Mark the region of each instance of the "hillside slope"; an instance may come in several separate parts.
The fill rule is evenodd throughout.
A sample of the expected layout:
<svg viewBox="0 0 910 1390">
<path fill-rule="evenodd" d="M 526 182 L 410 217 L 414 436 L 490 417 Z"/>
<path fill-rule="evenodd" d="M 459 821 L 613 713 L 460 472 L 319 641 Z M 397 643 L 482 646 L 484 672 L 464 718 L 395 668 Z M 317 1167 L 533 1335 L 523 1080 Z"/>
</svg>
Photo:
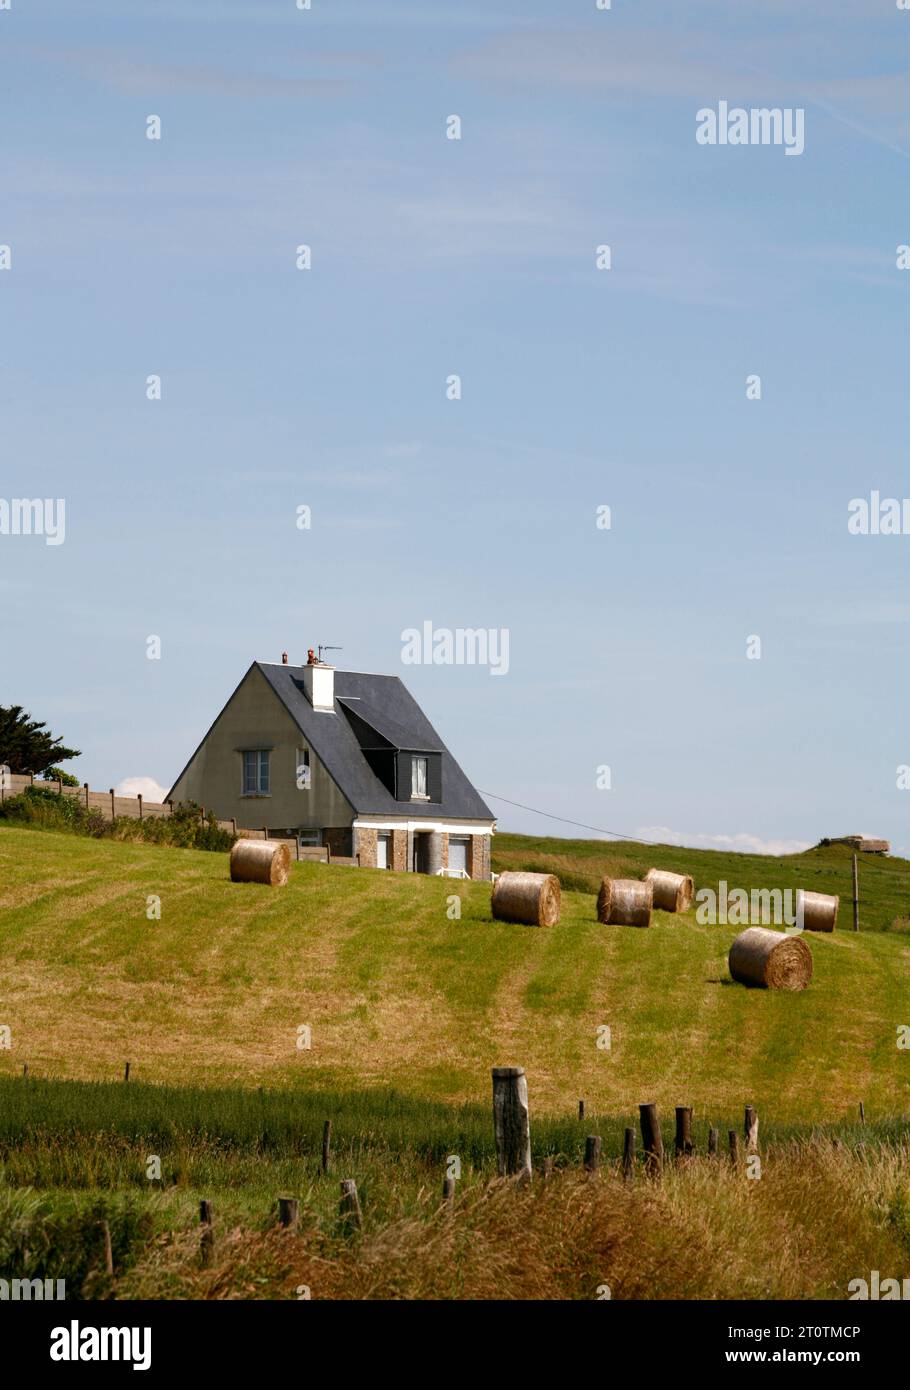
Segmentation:
<svg viewBox="0 0 910 1390">
<path fill-rule="evenodd" d="M 493 844 L 495 869 L 529 869 L 557 873 L 564 886 L 596 894 L 602 876 L 641 878 L 650 866 L 691 873 L 697 887 L 716 887 L 723 878 L 730 889 L 807 889 L 840 896 L 839 928 L 852 930 L 852 851 L 845 845 L 831 845 L 785 856 L 746 854 L 619 841 L 612 842 L 533 837 L 498 833 Z M 910 929 L 910 861 L 896 857 L 859 854 L 860 930 Z"/>
<path fill-rule="evenodd" d="M 811 938 L 816 978 L 803 995 L 748 991 L 729 981 L 725 956 L 736 930 L 657 914 L 651 931 L 599 926 L 590 894 L 565 892 L 562 923 L 540 931 L 490 921 L 489 886 L 297 863 L 284 891 L 229 883 L 226 855 L 110 842 L 7 827 L 0 828 L 0 1022 L 12 1029 L 12 1049 L 0 1052 L 0 1072 L 15 1073 L 28 1061 L 32 1074 L 110 1080 L 129 1058 L 135 1078 L 153 1082 L 346 1088 L 390 1084 L 421 1098 L 487 1100 L 491 1064 L 524 1064 L 537 1111 L 564 1112 L 584 1096 L 593 1113 L 630 1113 L 641 1100 L 736 1112 L 747 1099 L 761 1106 L 763 1117 L 783 1123 L 838 1119 L 863 1099 L 870 1116 L 908 1111 L 910 1054 L 896 1048 L 897 1027 L 910 1022 L 910 936 L 881 930 Z M 503 835 L 499 856 L 508 862 L 518 851 L 545 862 L 558 841 L 516 847 Z M 690 861 L 689 851 L 651 851 L 650 863 Z M 147 895 L 161 898 L 161 920 L 147 918 Z M 719 877 L 749 887 L 719 862 L 739 856 L 718 856 Z M 601 1025 L 613 1031 L 610 1051 L 596 1047 Z M 447 916 L 447 899 L 461 896 L 461 920 Z M 298 1029 L 308 1025 L 312 1047 L 298 1049 Z"/>
</svg>

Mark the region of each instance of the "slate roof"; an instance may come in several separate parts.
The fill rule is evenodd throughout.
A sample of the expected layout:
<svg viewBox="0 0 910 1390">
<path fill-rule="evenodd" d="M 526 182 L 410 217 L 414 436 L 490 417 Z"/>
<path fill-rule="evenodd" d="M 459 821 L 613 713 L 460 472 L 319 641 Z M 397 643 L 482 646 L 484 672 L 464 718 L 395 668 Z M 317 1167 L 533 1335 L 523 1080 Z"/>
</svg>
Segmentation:
<svg viewBox="0 0 910 1390">
<path fill-rule="evenodd" d="M 278 696 L 329 773 L 358 815 L 385 815 L 410 818 L 493 821 L 495 817 L 473 787 L 399 677 L 336 670 L 334 674 L 335 712 L 315 711 L 305 693 L 303 682 L 304 667 L 253 662 Z M 416 752 L 440 751 L 442 767 L 442 803 L 397 801 L 370 768 L 344 709 L 349 709 L 369 724 L 395 748 Z"/>
</svg>

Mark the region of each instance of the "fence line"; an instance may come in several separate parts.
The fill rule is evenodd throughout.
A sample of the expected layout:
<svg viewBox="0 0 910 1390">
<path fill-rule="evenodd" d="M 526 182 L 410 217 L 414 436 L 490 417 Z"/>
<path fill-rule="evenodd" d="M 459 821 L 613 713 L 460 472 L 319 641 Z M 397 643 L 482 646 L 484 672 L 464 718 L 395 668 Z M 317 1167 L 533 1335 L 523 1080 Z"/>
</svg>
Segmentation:
<svg viewBox="0 0 910 1390">
<path fill-rule="evenodd" d="M 87 782 L 80 787 L 70 787 L 55 779 L 46 781 L 30 773 L 19 774 L 8 773 L 0 775 L 0 803 L 33 785 L 55 791 L 59 795 L 78 800 L 85 808 L 98 810 L 103 819 L 110 821 L 118 817 L 139 819 L 170 817 L 175 809 L 170 801 L 163 803 L 149 801 L 142 796 L 128 797 L 117 795 L 112 787 L 107 792 L 91 791 Z M 217 820 L 218 828 L 245 838 L 264 839 L 286 837 L 270 837 L 267 827 L 249 828 L 238 827 L 235 820 Z M 297 845 L 297 840 L 288 839 L 288 845 Z"/>
</svg>

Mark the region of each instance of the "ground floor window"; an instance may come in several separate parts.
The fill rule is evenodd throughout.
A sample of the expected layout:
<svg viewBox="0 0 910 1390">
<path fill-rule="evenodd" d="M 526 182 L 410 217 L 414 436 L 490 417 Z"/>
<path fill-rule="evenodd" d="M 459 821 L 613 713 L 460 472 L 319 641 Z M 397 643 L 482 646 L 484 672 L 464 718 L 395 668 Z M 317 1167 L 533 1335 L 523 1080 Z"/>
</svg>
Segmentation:
<svg viewBox="0 0 910 1390">
<path fill-rule="evenodd" d="M 301 828 L 296 831 L 297 837 L 301 846 L 320 846 L 322 843 L 322 833 L 321 829 L 305 828 Z"/>
</svg>

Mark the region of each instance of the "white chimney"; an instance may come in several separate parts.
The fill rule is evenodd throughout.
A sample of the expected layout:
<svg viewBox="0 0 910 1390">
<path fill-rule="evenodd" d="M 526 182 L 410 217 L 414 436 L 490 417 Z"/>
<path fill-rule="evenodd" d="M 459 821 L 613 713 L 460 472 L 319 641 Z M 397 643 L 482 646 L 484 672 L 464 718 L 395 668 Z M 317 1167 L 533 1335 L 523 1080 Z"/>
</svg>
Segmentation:
<svg viewBox="0 0 910 1390">
<path fill-rule="evenodd" d="M 303 666 L 303 675 L 305 692 L 315 711 L 334 712 L 334 667 L 315 661 Z"/>
</svg>

